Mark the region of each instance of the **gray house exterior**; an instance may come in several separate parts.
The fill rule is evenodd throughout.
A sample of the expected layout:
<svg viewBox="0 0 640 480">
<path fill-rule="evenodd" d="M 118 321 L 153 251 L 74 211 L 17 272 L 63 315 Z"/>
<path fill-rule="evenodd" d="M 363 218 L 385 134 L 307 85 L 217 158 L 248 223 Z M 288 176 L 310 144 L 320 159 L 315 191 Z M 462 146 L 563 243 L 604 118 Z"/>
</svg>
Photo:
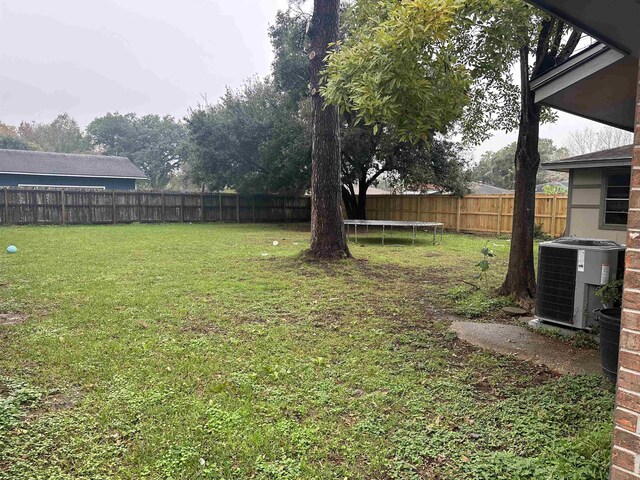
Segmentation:
<svg viewBox="0 0 640 480">
<path fill-rule="evenodd" d="M 630 145 L 544 163 L 540 166 L 544 169 L 569 172 L 569 192 L 566 234 L 580 237 L 609 239 L 624 244 L 626 240 L 630 191 L 631 165 L 633 145 Z"/>
<path fill-rule="evenodd" d="M 69 154 L 15 150 L 0 150 L 0 187 L 38 187 L 61 188 L 79 188 L 109 190 L 135 190 L 137 181 L 146 179 L 146 175 L 126 157 L 79 154 Z"/>
</svg>

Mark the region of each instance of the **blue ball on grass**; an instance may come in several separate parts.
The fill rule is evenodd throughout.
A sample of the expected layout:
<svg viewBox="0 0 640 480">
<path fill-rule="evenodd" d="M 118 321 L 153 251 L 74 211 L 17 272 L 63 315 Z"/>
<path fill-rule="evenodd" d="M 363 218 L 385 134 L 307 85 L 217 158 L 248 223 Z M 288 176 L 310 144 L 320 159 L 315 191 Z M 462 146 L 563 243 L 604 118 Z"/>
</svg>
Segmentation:
<svg viewBox="0 0 640 480">
<path fill-rule="evenodd" d="M 9 253 L 12 254 L 17 252 L 17 247 L 13 245 L 9 245 L 6 250 L 8 254 Z"/>
</svg>

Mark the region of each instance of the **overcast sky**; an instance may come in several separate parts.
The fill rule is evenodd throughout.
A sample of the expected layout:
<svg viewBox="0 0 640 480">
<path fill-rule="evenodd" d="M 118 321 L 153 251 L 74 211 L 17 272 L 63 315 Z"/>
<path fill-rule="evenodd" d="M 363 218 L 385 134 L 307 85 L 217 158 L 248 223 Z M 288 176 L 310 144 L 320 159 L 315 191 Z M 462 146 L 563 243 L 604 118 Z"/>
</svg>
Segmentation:
<svg viewBox="0 0 640 480">
<path fill-rule="evenodd" d="M 0 121 L 16 123 L 22 120 L 49 121 L 61 112 L 68 112 L 83 125 L 109 111 L 170 114 L 181 118 L 205 95 L 215 101 L 224 91 L 225 85 L 239 86 L 244 79 L 254 74 L 267 74 L 272 57 L 268 36 L 268 26 L 273 20 L 278 9 L 286 7 L 285 0 L 0 0 Z"/>
<path fill-rule="evenodd" d="M 243 80 L 255 74 L 264 75 L 268 73 L 272 57 L 267 30 L 278 9 L 286 8 L 287 0 L 0 0 L 0 121 L 11 124 L 27 121 L 50 121 L 61 112 L 68 112 L 84 126 L 94 118 L 111 111 L 168 114 L 181 118 L 205 96 L 213 102 L 224 92 L 225 86 L 238 87 Z M 560 122 L 542 129 L 542 136 L 551 138 L 562 146 L 569 132 L 594 124 L 562 113 Z M 515 140 L 517 135 L 498 133 L 476 151 L 476 156 L 487 150 L 495 150 Z"/>
</svg>

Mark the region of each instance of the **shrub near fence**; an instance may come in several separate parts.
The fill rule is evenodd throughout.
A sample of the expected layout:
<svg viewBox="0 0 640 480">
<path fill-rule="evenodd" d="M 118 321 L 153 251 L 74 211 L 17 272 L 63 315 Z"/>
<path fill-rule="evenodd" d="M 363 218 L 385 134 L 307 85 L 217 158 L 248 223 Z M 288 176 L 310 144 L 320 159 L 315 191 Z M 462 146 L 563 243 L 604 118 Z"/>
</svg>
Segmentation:
<svg viewBox="0 0 640 480">
<path fill-rule="evenodd" d="M 97 224 L 187 222 L 310 222 L 310 198 L 267 195 L 214 194 L 210 193 L 199 194 L 164 192 L 132 191 L 52 190 L 15 188 L 0 189 L 0 223 L 4 225 L 47 224 Z"/>
<path fill-rule="evenodd" d="M 379 219 L 390 220 L 443 222 L 446 229 L 462 232 L 479 233 L 510 234 L 513 220 L 514 202 L 514 195 L 470 195 L 460 198 L 450 196 L 430 195 L 375 195 L 367 198 L 367 218 L 373 220 Z M 554 237 L 562 236 L 566 227 L 568 197 L 561 195 L 548 195 L 538 194 L 535 200 L 535 224 L 542 224 L 543 231 Z"/>
</svg>

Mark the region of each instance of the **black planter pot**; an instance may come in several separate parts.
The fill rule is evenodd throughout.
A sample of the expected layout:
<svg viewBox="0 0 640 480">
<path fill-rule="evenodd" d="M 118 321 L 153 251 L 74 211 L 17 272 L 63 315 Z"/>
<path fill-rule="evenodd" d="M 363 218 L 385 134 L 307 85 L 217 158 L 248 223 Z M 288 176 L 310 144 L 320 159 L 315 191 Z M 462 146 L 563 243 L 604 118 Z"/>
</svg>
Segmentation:
<svg viewBox="0 0 640 480">
<path fill-rule="evenodd" d="M 619 346 L 621 326 L 621 308 L 611 308 L 596 311 L 600 334 L 600 359 L 603 372 L 611 381 L 615 383 L 617 379 L 617 373 L 619 353 Z"/>
</svg>

